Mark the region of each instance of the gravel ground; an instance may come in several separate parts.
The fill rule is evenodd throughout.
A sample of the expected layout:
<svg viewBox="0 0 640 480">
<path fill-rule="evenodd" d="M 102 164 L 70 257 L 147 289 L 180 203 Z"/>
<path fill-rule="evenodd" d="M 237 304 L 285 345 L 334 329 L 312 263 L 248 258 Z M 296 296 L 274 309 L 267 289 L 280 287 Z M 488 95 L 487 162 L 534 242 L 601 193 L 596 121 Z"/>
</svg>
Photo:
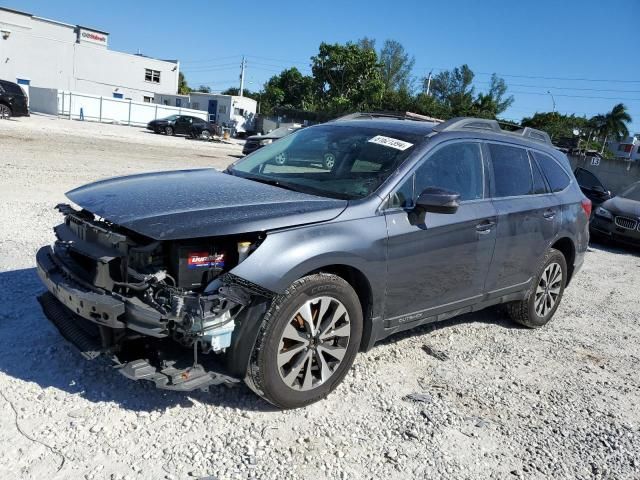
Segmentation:
<svg viewBox="0 0 640 480">
<path fill-rule="evenodd" d="M 51 229 L 60 217 L 52 208 L 69 188 L 101 178 L 143 171 L 210 166 L 223 167 L 241 153 L 238 145 L 217 145 L 149 134 L 140 129 L 35 117 L 0 123 L 0 398 L 0 479 L 120 479 L 257 478 L 370 479 L 445 478 L 449 479 L 509 478 L 640 478 L 640 381 L 638 377 L 640 334 L 638 291 L 640 284 L 639 252 L 594 244 L 588 252 L 584 268 L 568 289 L 552 324 L 535 332 L 513 326 L 499 310 L 492 309 L 395 336 L 360 357 L 342 385 L 327 400 L 298 411 L 277 412 L 242 386 L 188 394 L 167 392 L 127 380 L 101 361 L 88 362 L 74 352 L 42 314 L 34 297 L 43 290 L 33 267 L 36 248 L 53 240 Z"/>
</svg>

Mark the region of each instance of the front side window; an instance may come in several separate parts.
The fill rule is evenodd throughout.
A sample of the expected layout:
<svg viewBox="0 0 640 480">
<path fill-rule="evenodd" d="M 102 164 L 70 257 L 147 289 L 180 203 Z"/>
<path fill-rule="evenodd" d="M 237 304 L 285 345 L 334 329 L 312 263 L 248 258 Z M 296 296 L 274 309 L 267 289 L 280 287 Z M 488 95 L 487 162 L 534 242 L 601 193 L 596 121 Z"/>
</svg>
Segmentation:
<svg viewBox="0 0 640 480">
<path fill-rule="evenodd" d="M 417 144 L 423 141 L 424 136 L 363 126 L 347 126 L 334 123 L 299 130 L 257 150 L 229 168 L 231 174 L 304 192 L 336 198 L 357 199 L 369 196 L 386 180 L 411 153 Z"/>
<path fill-rule="evenodd" d="M 531 194 L 533 190 L 532 171 L 527 151 L 523 148 L 499 144 L 488 144 L 493 167 L 495 183 L 495 192 L 494 196 L 497 198 L 526 195 Z"/>
<path fill-rule="evenodd" d="M 160 83 L 160 71 L 155 70 L 151 69 L 145 69 L 145 81 L 155 83 Z"/>
<path fill-rule="evenodd" d="M 552 191 L 557 192 L 564 190 L 569 184 L 571 180 L 567 173 L 564 170 L 553 158 L 548 155 L 537 152 L 533 152 L 533 155 L 540 166 L 547 180 Z"/>
<path fill-rule="evenodd" d="M 404 182 L 391 196 L 389 206 L 394 207 L 411 208 L 419 194 L 428 187 L 434 187 L 443 188 L 460 194 L 460 201 L 476 200 L 484 198 L 484 184 L 483 165 L 480 144 L 471 142 L 459 142 L 447 145 L 428 155 L 412 176 Z"/>
</svg>

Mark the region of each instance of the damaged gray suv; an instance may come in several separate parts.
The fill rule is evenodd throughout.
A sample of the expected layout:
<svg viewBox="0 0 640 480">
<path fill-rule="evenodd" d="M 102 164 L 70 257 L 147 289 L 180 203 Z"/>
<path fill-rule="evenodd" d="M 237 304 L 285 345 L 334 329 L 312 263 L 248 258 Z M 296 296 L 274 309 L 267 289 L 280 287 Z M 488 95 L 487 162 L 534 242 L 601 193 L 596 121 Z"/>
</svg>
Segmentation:
<svg viewBox="0 0 640 480">
<path fill-rule="evenodd" d="M 57 205 L 65 220 L 55 228 L 57 240 L 37 253 L 38 272 L 48 291 L 39 298 L 47 317 L 88 359 L 107 354 L 125 377 L 153 381 L 158 388 L 186 391 L 242 380 L 259 395 L 280 408 L 298 408 L 325 397 L 343 380 L 359 351 L 396 332 L 502 303 L 515 321 L 530 327 L 541 327 L 555 314 L 566 286 L 581 266 L 588 243 L 588 222 L 591 204 L 580 191 L 565 156 L 553 148 L 546 133 L 527 128 L 517 132 L 504 132 L 495 121 L 461 117 L 439 124 L 392 115 L 356 114 L 321 125 L 302 129 L 232 164 L 223 172 L 208 169 L 142 174 L 100 181 L 66 193 L 72 203 Z M 336 159 L 330 166 L 323 160 L 328 152 Z"/>
</svg>

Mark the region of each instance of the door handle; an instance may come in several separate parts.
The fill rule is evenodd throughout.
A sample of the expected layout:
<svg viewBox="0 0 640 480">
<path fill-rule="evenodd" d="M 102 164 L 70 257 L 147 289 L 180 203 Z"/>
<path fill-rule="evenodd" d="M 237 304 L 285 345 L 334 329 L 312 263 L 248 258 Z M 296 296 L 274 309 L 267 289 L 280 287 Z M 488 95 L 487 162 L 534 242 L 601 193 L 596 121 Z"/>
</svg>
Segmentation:
<svg viewBox="0 0 640 480">
<path fill-rule="evenodd" d="M 543 213 L 543 217 L 548 220 L 552 220 L 556 215 L 556 212 L 553 210 L 547 210 Z"/>
<path fill-rule="evenodd" d="M 489 234 L 493 226 L 495 226 L 495 222 L 493 221 L 487 220 L 476 225 L 476 231 L 481 234 Z"/>
</svg>

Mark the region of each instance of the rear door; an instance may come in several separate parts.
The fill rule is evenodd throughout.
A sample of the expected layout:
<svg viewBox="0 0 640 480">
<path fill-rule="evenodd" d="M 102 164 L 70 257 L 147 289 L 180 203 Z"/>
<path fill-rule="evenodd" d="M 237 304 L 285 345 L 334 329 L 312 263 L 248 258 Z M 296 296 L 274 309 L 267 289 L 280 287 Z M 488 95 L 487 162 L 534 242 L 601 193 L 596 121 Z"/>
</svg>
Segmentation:
<svg viewBox="0 0 640 480">
<path fill-rule="evenodd" d="M 477 141 L 455 141 L 446 143 L 429 153 L 409 178 L 403 181 L 391 196 L 385 215 L 388 233 L 387 248 L 387 293 L 385 301 L 385 326 L 389 328 L 419 324 L 440 313 L 463 308 L 478 301 L 484 293 L 484 284 L 494 250 L 496 217 L 494 207 L 488 195 L 487 171 L 484 165 L 481 144 Z M 412 224 L 408 217 L 418 195 L 427 187 L 440 187 L 460 193 L 460 206 L 455 214 L 426 213 L 424 224 Z"/>
<path fill-rule="evenodd" d="M 175 133 L 184 134 L 189 132 L 191 125 L 191 123 L 192 117 L 188 116 L 179 116 L 175 123 Z"/>
<path fill-rule="evenodd" d="M 561 213 L 554 196 L 550 191 L 537 166 L 525 148 L 510 144 L 488 142 L 485 146 L 490 158 L 492 174 L 492 196 L 497 215 L 497 232 L 495 252 L 487 280 L 487 291 L 492 296 L 499 296 L 522 290 L 535 274 L 539 262 L 558 231 Z"/>
</svg>

